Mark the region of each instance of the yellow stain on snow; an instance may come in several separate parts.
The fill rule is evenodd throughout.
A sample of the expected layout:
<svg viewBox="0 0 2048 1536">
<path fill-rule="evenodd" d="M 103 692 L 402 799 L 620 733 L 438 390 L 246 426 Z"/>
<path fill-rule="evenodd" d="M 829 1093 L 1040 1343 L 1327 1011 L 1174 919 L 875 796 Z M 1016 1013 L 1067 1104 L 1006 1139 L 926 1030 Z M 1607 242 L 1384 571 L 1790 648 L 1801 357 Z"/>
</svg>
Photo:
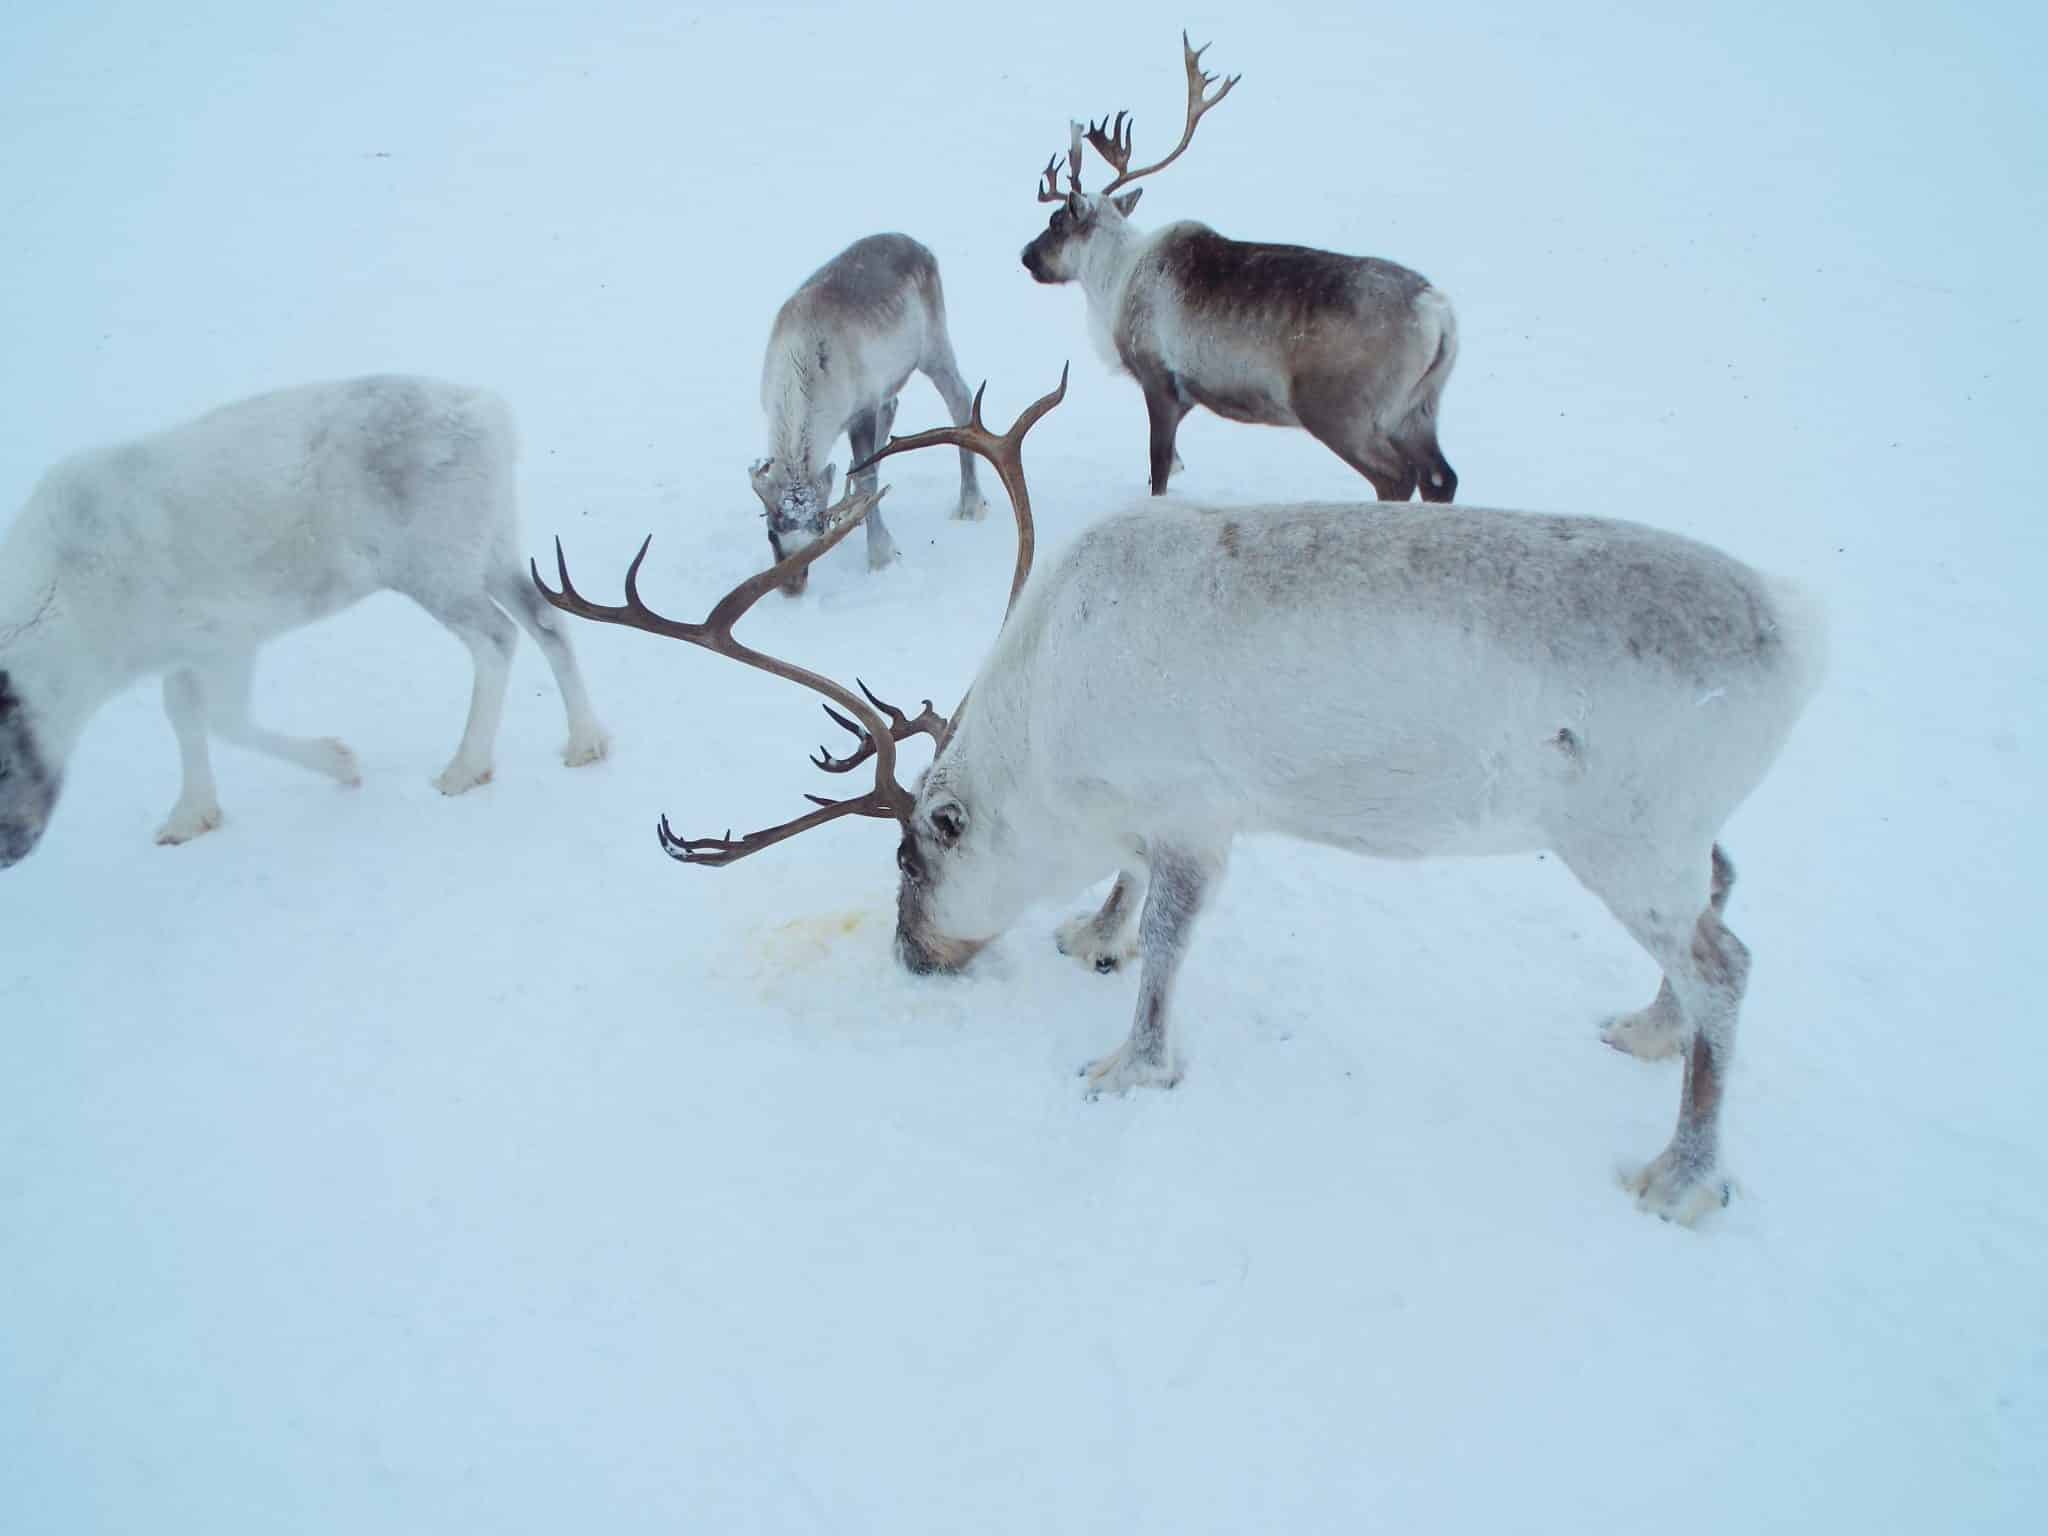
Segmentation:
<svg viewBox="0 0 2048 1536">
<path fill-rule="evenodd" d="M 769 929 L 762 937 L 762 959 L 778 973 L 820 965 L 834 945 L 857 932 L 868 922 L 872 914 L 857 909 L 798 917 Z"/>
</svg>

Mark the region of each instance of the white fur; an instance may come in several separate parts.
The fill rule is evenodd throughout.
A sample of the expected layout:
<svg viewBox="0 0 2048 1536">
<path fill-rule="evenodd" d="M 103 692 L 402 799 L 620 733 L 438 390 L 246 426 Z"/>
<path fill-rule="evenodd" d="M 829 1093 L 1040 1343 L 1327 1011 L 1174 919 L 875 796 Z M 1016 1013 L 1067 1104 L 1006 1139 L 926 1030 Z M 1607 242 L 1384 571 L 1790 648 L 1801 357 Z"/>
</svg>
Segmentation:
<svg viewBox="0 0 2048 1536">
<path fill-rule="evenodd" d="M 356 782 L 355 758 L 338 741 L 283 738 L 253 725 L 247 709 L 253 661 L 263 643 L 388 588 L 407 594 L 464 641 L 476 660 L 476 683 L 462 744 L 437 783 L 453 795 L 488 780 L 518 620 L 543 648 L 563 693 L 571 733 L 564 760 L 575 765 L 603 757 L 608 741 L 593 715 L 567 637 L 526 576 L 514 498 L 515 426 L 505 405 L 485 393 L 434 380 L 391 376 L 318 384 L 257 396 L 160 434 L 74 456 L 46 473 L 0 547 L 0 668 L 21 700 L 30 740 L 52 785 L 94 711 L 137 677 L 160 674 L 184 764 L 183 790 L 159 840 L 179 843 L 221 823 L 206 747 L 208 733 L 347 783 Z"/>
<path fill-rule="evenodd" d="M 1821 675 L 1823 625 L 1808 600 L 1713 549 L 1639 525 L 1453 507 L 1274 506 L 1208 510 L 1156 503 L 1098 524 L 1032 581 L 973 684 L 951 740 L 919 786 L 898 942 L 909 964 L 947 964 L 1009 926 L 1028 903 L 1076 890 L 1112 867 L 1153 874 L 1140 928 L 1146 979 L 1131 1040 L 1096 1069 L 1102 1086 L 1171 1081 L 1179 1067 L 1165 1028 L 1165 991 L 1191 923 L 1240 833 L 1278 833 L 1386 858 L 1552 849 L 1665 968 L 1686 1039 L 1703 1032 L 1724 1069 L 1748 955 L 1708 907 L 1711 850 L 1725 818 L 1764 776 Z M 1688 1219 L 1718 1201 L 1710 1104 L 1703 1104 L 1637 1186 L 1646 1207 Z M 1063 927 L 1061 946 L 1091 965 L 1117 957 L 1128 929 L 1114 897 L 1102 916 Z"/>
</svg>

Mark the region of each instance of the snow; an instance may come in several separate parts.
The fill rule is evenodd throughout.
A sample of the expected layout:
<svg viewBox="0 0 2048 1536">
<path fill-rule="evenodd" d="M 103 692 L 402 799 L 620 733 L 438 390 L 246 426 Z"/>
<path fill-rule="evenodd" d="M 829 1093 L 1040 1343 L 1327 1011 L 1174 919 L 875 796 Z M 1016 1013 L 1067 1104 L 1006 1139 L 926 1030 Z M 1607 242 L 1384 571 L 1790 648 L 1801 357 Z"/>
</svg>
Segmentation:
<svg viewBox="0 0 2048 1536">
<path fill-rule="evenodd" d="M 1178 992 L 1190 1072 L 1174 1092 L 1085 1103 L 1072 1071 L 1122 1038 L 1136 986 L 1060 958 L 1049 906 L 954 982 L 911 979 L 890 958 L 891 829 L 848 820 L 722 872 L 673 867 L 653 846 L 658 813 L 697 833 L 780 821 L 818 784 L 804 751 L 838 735 L 801 691 L 648 635 L 578 626 L 613 761 L 570 773 L 546 669 L 523 644 L 493 786 L 446 802 L 428 784 L 459 734 L 469 662 L 425 616 L 385 597 L 274 647 L 257 698 L 277 728 L 346 738 L 367 770 L 358 792 L 222 750 L 223 830 L 176 851 L 149 842 L 176 789 L 176 753 L 150 686 L 123 695 L 88 730 L 50 836 L 0 886 L 0 1532 L 379 1531 L 2014 1530 L 2048 1497 L 2048 1145 L 2034 915 L 2042 860 L 2044 487 L 2038 7 L 1477 5 L 1045 11 L 586 4 L 80 4 L 0 18 L 0 508 L 59 456 L 297 380 L 406 368 L 496 387 L 520 412 L 529 543 L 563 535 L 581 587 L 603 600 L 650 529 L 649 600 L 694 618 L 766 552 L 743 472 L 759 451 L 758 354 L 779 299 L 850 238 L 900 227 L 939 254 L 961 361 L 999 427 L 1075 362 L 1072 394 L 1030 439 L 1042 559 L 1143 483 L 1143 404 L 1088 346 L 1080 295 L 1031 285 L 1015 255 L 1043 221 L 1030 187 L 1073 115 L 1131 106 L 1141 156 L 1171 146 L 1182 25 L 1240 85 L 1138 214 L 1405 260 L 1454 296 L 1464 344 L 1443 421 L 1465 500 L 1634 517 L 1702 537 L 1826 595 L 1834 672 L 1777 769 L 1729 828 L 1733 924 L 1757 956 L 1723 1123 L 1738 1200 L 1693 1232 L 1638 1215 L 1613 1178 L 1668 1137 L 1678 1075 L 1604 1050 L 1595 1024 L 1655 990 L 1650 962 L 1549 859 L 1378 865 L 1275 841 L 1242 845 Z M 801 603 L 770 597 L 742 634 L 908 705 L 956 701 L 999 617 L 1014 545 L 1007 521 L 951 523 L 950 453 L 890 464 L 899 567 L 871 578 L 855 547 L 822 563 Z M 1181 436 L 1191 497 L 1364 497 L 1365 486 L 1308 438 L 1194 416 Z M 905 393 L 901 431 L 940 419 L 923 383 Z"/>
</svg>

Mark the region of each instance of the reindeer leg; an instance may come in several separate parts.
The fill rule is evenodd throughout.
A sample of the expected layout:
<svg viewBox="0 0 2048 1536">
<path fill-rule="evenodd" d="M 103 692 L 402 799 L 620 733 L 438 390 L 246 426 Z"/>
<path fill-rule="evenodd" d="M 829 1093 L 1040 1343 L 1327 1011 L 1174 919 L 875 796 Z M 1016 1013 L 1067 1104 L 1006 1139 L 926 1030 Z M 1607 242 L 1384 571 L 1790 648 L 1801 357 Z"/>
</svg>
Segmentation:
<svg viewBox="0 0 2048 1536">
<path fill-rule="evenodd" d="M 361 783 L 359 766 L 351 750 L 335 738 L 312 739 L 287 736 L 264 729 L 253 722 L 250 708 L 253 683 L 254 656 L 244 656 L 208 669 L 202 682 L 210 729 L 223 740 L 241 748 L 304 768 L 352 789 Z"/>
<path fill-rule="evenodd" d="M 611 738 L 596 718 L 570 639 L 555 609 L 542 598 L 525 573 L 510 563 L 495 568 L 486 578 L 486 590 L 534 640 L 554 675 L 566 712 L 569 734 L 563 753 L 564 765 L 575 767 L 594 763 L 608 756 Z"/>
<path fill-rule="evenodd" d="M 1688 1226 L 1729 1200 L 1731 1186 L 1718 1167 L 1718 1120 L 1722 1094 L 1750 964 L 1749 950 L 1723 923 L 1692 856 L 1651 870 L 1618 866 L 1605 859 L 1577 860 L 1566 854 L 1567 862 L 1662 967 L 1675 999 L 1682 1037 L 1688 1041 L 1678 1123 L 1667 1149 L 1647 1165 L 1622 1180 L 1642 1209 Z"/>
<path fill-rule="evenodd" d="M 1143 875 L 1126 868 L 1119 875 L 1099 911 L 1075 916 L 1056 929 L 1055 942 L 1059 951 L 1101 974 L 1112 973 L 1137 953 L 1134 930 L 1145 885 Z"/>
<path fill-rule="evenodd" d="M 1148 858 L 1150 882 L 1140 921 L 1141 979 L 1136 1015 L 1130 1035 L 1117 1051 L 1084 1069 L 1091 1098 L 1104 1092 L 1120 1093 L 1134 1086 L 1174 1087 L 1183 1073 L 1171 1042 L 1168 1011 L 1171 988 L 1205 899 L 1223 868 L 1222 854 L 1155 846 Z"/>
<path fill-rule="evenodd" d="M 1643 1061 L 1661 1060 L 1679 1054 L 1686 1044 L 1678 1001 L 1669 979 L 1665 979 L 1651 1005 L 1628 1014 L 1612 1017 L 1600 1029 L 1602 1041 Z M 1736 874 L 1732 864 L 1718 844 L 1712 850 L 1710 905 L 1715 914 L 1723 913 Z"/>
<path fill-rule="evenodd" d="M 1150 427 L 1150 491 L 1156 496 L 1165 494 L 1171 473 L 1182 466 L 1175 449 L 1178 427 L 1192 408 L 1192 402 L 1185 398 L 1171 375 L 1162 371 L 1142 379 Z"/>
<path fill-rule="evenodd" d="M 163 681 L 163 702 L 180 748 L 182 775 L 181 794 L 168 817 L 155 834 L 158 845 L 179 845 L 219 827 L 223 820 L 208 754 L 205 698 L 198 675 L 187 668 L 166 674 Z"/>
<path fill-rule="evenodd" d="M 1291 405 L 1302 426 L 1372 484 L 1379 501 L 1407 501 L 1417 487 L 1417 470 L 1399 446 L 1365 415 L 1357 397 L 1355 381 L 1347 376 L 1297 378 L 1292 391 Z"/>
<path fill-rule="evenodd" d="M 948 336 L 942 330 L 930 343 L 930 354 L 920 367 L 942 396 L 956 427 L 966 427 L 971 421 L 972 396 L 960 375 Z M 976 457 L 969 449 L 961 448 L 960 453 L 961 486 L 956 518 L 977 521 L 987 515 L 987 503 L 978 486 Z"/>
<path fill-rule="evenodd" d="M 401 588 L 463 643 L 471 653 L 475 669 L 471 703 L 463 735 L 455 756 L 434 782 L 443 794 L 455 796 L 492 781 L 494 751 L 518 633 L 512 621 L 480 587 L 472 597 Z"/>
<path fill-rule="evenodd" d="M 893 399 L 876 409 L 866 410 L 855 416 L 848 427 L 849 446 L 853 462 L 858 463 L 872 455 L 883 440 L 882 416 L 885 412 L 893 422 Z M 897 547 L 880 518 L 879 506 L 869 510 L 865 520 L 868 560 L 870 570 L 880 570 L 898 558 Z M 879 478 L 878 470 L 871 468 L 849 483 L 849 493 L 872 491 Z"/>
</svg>

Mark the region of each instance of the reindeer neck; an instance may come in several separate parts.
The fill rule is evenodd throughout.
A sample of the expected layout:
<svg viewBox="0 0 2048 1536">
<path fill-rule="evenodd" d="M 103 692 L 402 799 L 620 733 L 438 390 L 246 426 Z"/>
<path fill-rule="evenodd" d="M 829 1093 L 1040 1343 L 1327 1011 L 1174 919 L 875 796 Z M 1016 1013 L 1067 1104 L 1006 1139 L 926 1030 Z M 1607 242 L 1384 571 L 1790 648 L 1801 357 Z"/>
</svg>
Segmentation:
<svg viewBox="0 0 2048 1536">
<path fill-rule="evenodd" d="M 809 347 L 799 340 L 784 348 L 777 359 L 769 392 L 770 455 L 794 468 L 806 480 L 816 473 L 843 423 L 837 382 L 820 374 L 813 364 Z"/>
</svg>

